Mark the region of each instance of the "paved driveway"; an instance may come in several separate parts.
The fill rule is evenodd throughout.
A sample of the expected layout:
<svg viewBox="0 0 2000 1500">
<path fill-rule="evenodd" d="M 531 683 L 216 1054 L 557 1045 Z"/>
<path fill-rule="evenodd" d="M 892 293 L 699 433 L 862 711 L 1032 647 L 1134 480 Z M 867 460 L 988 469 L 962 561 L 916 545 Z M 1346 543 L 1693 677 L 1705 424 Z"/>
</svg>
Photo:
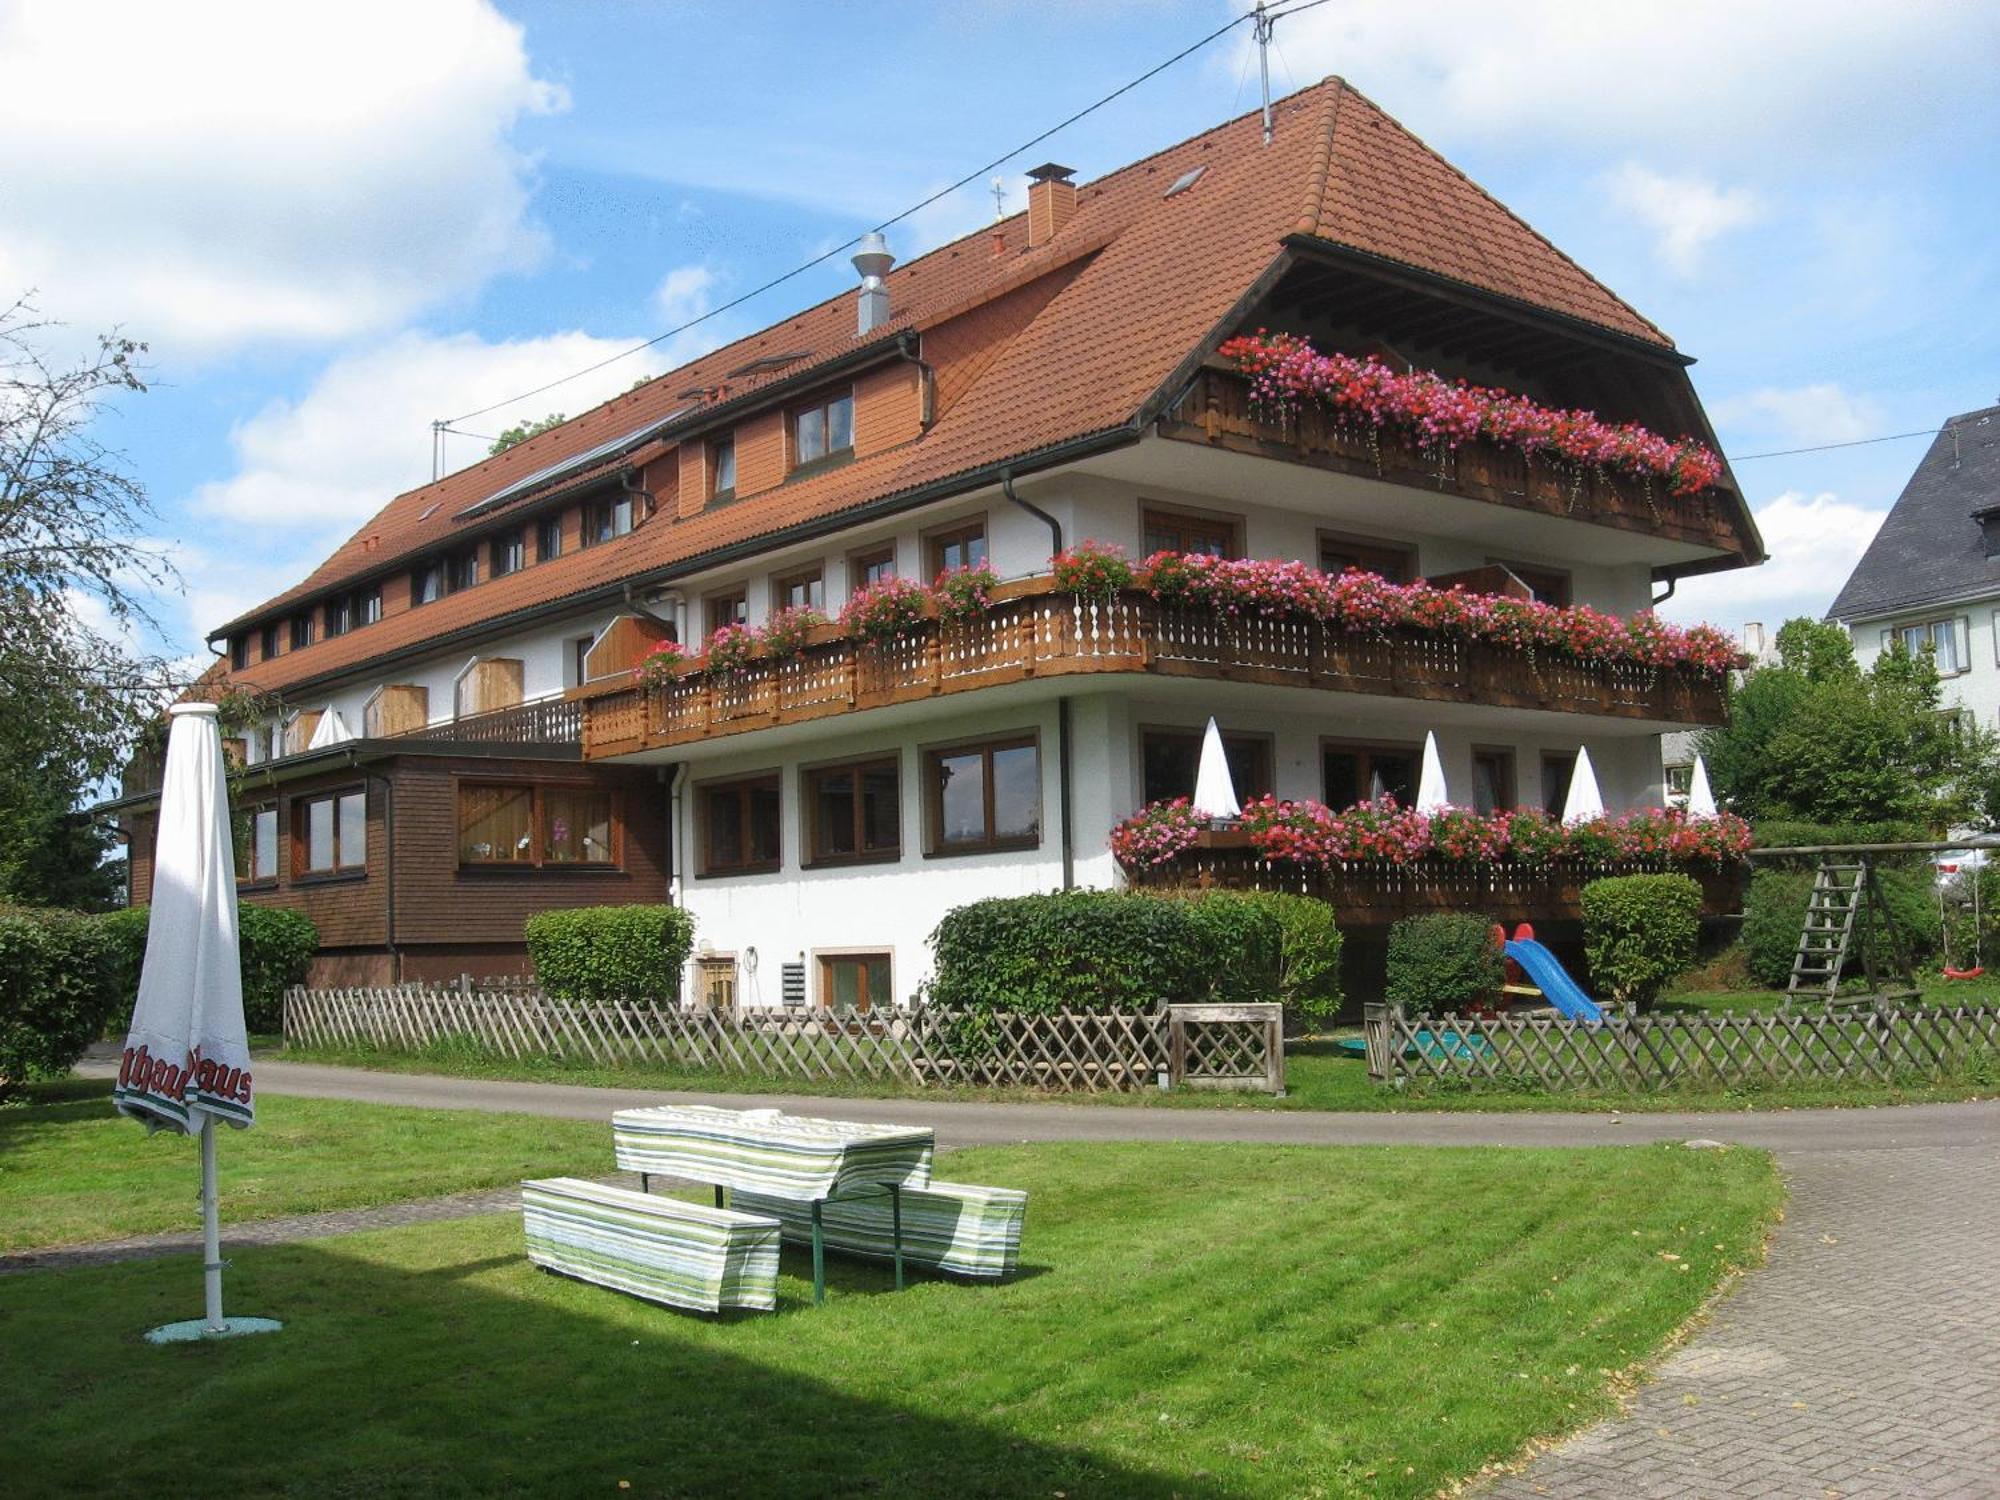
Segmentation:
<svg viewBox="0 0 2000 1500">
<path fill-rule="evenodd" d="M 2000 1102 L 1879 1109 L 1662 1115 L 1370 1114 L 685 1095 L 369 1073 L 310 1065 L 261 1062 L 257 1082 L 266 1092 L 599 1119 L 626 1105 L 686 1100 L 935 1125 L 945 1146 L 1029 1141 L 1162 1139 L 1310 1144 L 1605 1145 L 1705 1137 L 1775 1150 L 1792 1194 L 1767 1267 L 1749 1276 L 1642 1391 L 1629 1416 L 1595 1426 L 1482 1492 L 1490 1500 L 1549 1495 L 1565 1500 L 1716 1500 L 1771 1496 L 1815 1500 L 1929 1497 L 2000 1499 Z"/>
</svg>

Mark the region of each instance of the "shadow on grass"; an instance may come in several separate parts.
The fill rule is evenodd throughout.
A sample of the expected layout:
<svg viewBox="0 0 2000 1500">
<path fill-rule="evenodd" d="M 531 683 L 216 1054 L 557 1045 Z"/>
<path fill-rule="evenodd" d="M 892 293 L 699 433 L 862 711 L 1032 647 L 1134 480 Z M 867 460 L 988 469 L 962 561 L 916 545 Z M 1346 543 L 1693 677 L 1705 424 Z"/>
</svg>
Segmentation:
<svg viewBox="0 0 2000 1500">
<path fill-rule="evenodd" d="M 982 1401 L 977 1368 L 950 1372 L 951 1390 L 886 1390 L 870 1337 L 922 1338 L 927 1321 L 919 1298 L 892 1324 L 855 1294 L 887 1289 L 887 1275 L 864 1263 L 829 1262 L 830 1302 L 816 1309 L 800 1291 L 798 1258 L 788 1250 L 778 1318 L 820 1344 L 827 1365 L 810 1376 L 755 1357 L 772 1346 L 770 1316 L 699 1319 L 533 1268 L 462 1237 L 445 1236 L 391 1265 L 374 1246 L 297 1245 L 247 1255 L 230 1279 L 231 1311 L 282 1317 L 283 1333 L 221 1345 L 156 1348 L 142 1343 L 142 1330 L 198 1308 L 198 1268 L 191 1258 L 31 1278 L 46 1295 L 0 1301 L 0 1342 L 8 1346 L 14 1413 L 0 1439 L 8 1494 L 181 1492 L 197 1471 L 204 1490 L 317 1494 L 952 1495 L 1092 1494 L 1205 1500 L 1224 1491 L 1201 1480 L 1146 1474 L 1044 1435 L 1008 1431 L 1006 1403 Z M 966 1297 L 986 1289 L 953 1284 Z"/>
</svg>

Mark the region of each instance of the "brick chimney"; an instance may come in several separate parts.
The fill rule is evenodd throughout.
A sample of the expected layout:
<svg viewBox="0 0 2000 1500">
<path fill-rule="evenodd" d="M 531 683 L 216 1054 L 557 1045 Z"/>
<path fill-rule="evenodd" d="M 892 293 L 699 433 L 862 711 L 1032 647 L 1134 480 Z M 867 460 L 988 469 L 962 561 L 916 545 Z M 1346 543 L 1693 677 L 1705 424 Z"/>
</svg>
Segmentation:
<svg viewBox="0 0 2000 1500">
<path fill-rule="evenodd" d="M 1049 162 L 1027 173 L 1031 180 L 1028 210 L 1028 244 L 1031 249 L 1048 243 L 1074 215 L 1078 192 L 1072 179 L 1073 169 Z"/>
</svg>

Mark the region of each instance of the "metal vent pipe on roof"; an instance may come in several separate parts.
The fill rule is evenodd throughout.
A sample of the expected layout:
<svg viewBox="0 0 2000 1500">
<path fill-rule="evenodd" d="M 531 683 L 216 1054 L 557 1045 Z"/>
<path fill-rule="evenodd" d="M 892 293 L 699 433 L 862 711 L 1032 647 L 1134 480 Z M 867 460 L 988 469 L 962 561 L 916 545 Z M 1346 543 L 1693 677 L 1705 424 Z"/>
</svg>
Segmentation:
<svg viewBox="0 0 2000 1500">
<path fill-rule="evenodd" d="M 883 279 L 896 261 L 881 233 L 872 230 L 861 238 L 859 251 L 852 257 L 852 263 L 863 279 L 858 299 L 857 335 L 864 336 L 888 321 L 890 314 L 890 297 Z"/>
</svg>

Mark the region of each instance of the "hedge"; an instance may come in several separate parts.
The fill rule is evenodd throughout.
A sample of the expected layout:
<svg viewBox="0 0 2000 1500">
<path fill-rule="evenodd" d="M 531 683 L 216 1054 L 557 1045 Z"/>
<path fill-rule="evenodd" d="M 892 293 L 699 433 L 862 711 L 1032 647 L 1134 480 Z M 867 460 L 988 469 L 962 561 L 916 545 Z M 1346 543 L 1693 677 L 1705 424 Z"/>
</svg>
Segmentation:
<svg viewBox="0 0 2000 1500">
<path fill-rule="evenodd" d="M 1788 983 L 1814 879 L 1811 869 L 1764 868 L 1754 872 L 1747 891 L 1741 937 L 1751 978 L 1768 988 L 1782 988 Z M 1940 931 L 1937 897 L 1928 866 L 1911 869 L 1878 868 L 1877 875 L 1889 910 L 1910 960 L 1920 963 L 1938 951 Z"/>
<path fill-rule="evenodd" d="M 677 1003 L 681 992 L 682 974 L 694 939 L 694 921 L 685 909 L 667 905 L 618 905 L 578 908 L 542 913 L 530 918 L 524 928 L 526 945 L 543 988 L 555 998 L 594 1003 L 651 1001 L 666 1004 Z"/>
<path fill-rule="evenodd" d="M 1587 960 L 1593 984 L 1613 1000 L 1648 1009 L 1663 987 L 1694 963 L 1700 930 L 1702 892 L 1694 880 L 1680 874 L 1641 874 L 1596 880 L 1584 885 L 1580 900 Z"/>
<path fill-rule="evenodd" d="M 1463 1012 L 1470 1005 L 1488 1002 L 1496 996 L 1505 977 L 1501 947 L 1494 942 L 1492 919 L 1468 914 L 1439 913 L 1406 918 L 1391 926 L 1387 948 L 1386 1000 L 1411 1011 L 1431 1014 Z"/>
<path fill-rule="evenodd" d="M 1342 1002 L 1341 965 L 1343 942 L 1331 905 L 1323 900 L 1284 892 L 1253 890 L 1204 890 L 1188 888 L 1161 893 L 1193 900 L 1203 911 L 1242 911 L 1241 921 L 1252 924 L 1257 931 L 1221 935 L 1234 952 L 1257 954 L 1268 939 L 1263 923 L 1274 922 L 1278 947 L 1275 971 L 1247 970 L 1240 978 L 1229 969 L 1217 976 L 1211 999 L 1246 1002 L 1277 1001 L 1306 1022 L 1316 1026 L 1330 1023 L 1337 1016 Z"/>
<path fill-rule="evenodd" d="M 1146 1012 L 1166 1004 L 1279 999 L 1286 941 L 1284 920 L 1264 893 L 1212 892 L 1190 899 L 1127 891 L 1075 890 L 982 900 L 948 912 L 931 936 L 936 970 L 926 992 L 929 1001 L 947 1007 L 1045 1014 L 1060 1010 Z M 1301 982 L 1325 986 L 1301 961 Z"/>
<path fill-rule="evenodd" d="M 118 973 L 109 934 L 96 917 L 63 910 L 0 909 L 0 1097 L 33 1078 L 61 1076 L 67 1072 L 101 1034 L 119 1006 Z"/>
<path fill-rule="evenodd" d="M 1766 820 L 1756 823 L 1754 830 L 1756 845 L 1761 848 L 1792 848 L 1837 845 L 1935 842 L 1937 835 L 1922 824 L 1899 821 L 1887 821 L 1853 824 L 1827 824 L 1782 820 Z"/>
<path fill-rule="evenodd" d="M 298 912 L 243 902 L 238 909 L 241 976 L 246 1029 L 252 1033 L 274 1034 L 282 1030 L 282 1002 L 285 989 L 302 982 L 319 945 L 319 932 L 311 920 Z M 141 906 L 96 917 L 109 942 L 122 1015 L 127 1026 L 136 1000 L 149 926 L 149 908 Z"/>
</svg>

